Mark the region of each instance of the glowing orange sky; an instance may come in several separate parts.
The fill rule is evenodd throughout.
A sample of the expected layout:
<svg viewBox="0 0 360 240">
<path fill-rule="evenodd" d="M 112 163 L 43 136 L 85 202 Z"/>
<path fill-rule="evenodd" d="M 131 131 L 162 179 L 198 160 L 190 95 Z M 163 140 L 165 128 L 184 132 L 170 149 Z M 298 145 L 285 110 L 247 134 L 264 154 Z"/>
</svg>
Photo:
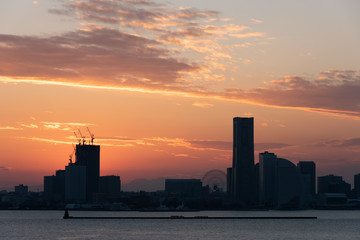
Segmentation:
<svg viewBox="0 0 360 240">
<path fill-rule="evenodd" d="M 8 0 L 0 2 L 0 9 L 9 9 L 10 14 L 0 16 L 9 24 L 0 26 L 0 188 L 20 184 L 41 185 L 43 176 L 52 174 L 58 169 L 64 169 L 76 141 L 73 132 L 79 129 L 88 136 L 86 126 L 95 134 L 95 143 L 101 144 L 101 175 L 118 174 L 125 183 L 137 178 L 178 177 L 201 177 L 205 172 L 214 168 L 224 170 L 231 165 L 232 118 L 236 116 L 255 117 L 256 159 L 259 152 L 268 150 L 295 163 L 308 160 L 316 162 L 319 175 L 332 173 L 342 175 L 352 184 L 352 175 L 360 172 L 359 148 L 360 144 L 360 72 L 356 64 L 360 61 L 358 43 L 360 32 L 353 22 L 360 22 L 358 14 L 352 11 L 360 4 L 346 5 L 330 0 L 326 6 L 308 1 L 290 4 L 282 0 L 281 11 L 261 0 L 248 4 L 231 1 L 222 2 L 201 0 L 194 3 L 185 0 L 170 4 L 160 1 L 36 1 L 15 2 Z M 307 13 L 308 19 L 303 21 L 301 9 L 310 4 L 314 8 Z M 338 19 L 336 25 L 331 17 L 335 13 L 348 18 Z M 24 24 L 20 28 L 16 21 L 21 18 Z M 329 30 L 341 32 L 342 39 Z M 264 10 L 269 7 L 274 10 L 273 14 Z M 34 18 L 24 12 L 36 14 Z M 324 21 L 316 21 L 320 15 Z"/>
</svg>

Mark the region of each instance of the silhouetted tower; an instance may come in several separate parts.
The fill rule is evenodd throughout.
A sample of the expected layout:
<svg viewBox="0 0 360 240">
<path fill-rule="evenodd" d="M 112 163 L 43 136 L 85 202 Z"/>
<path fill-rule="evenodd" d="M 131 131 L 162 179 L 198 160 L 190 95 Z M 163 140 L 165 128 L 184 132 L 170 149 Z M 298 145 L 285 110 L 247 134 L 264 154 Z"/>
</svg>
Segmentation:
<svg viewBox="0 0 360 240">
<path fill-rule="evenodd" d="M 99 186 L 100 164 L 100 145 L 95 145 L 77 144 L 75 153 L 76 155 L 76 160 L 75 165 L 86 166 L 86 198 L 87 202 L 92 202 L 93 194 L 99 192 Z"/>
<path fill-rule="evenodd" d="M 255 202 L 255 182 L 254 159 L 254 118 L 243 118 L 235 117 L 233 120 L 233 154 L 232 177 L 232 187 L 233 191 L 232 195 L 235 201 L 246 206 L 253 205 Z"/>
<path fill-rule="evenodd" d="M 233 191 L 232 180 L 233 179 L 232 172 L 233 169 L 231 168 L 227 168 L 227 192 L 228 196 L 232 196 L 233 195 Z"/>
<path fill-rule="evenodd" d="M 300 161 L 297 165 L 298 169 L 299 169 L 301 174 L 309 177 L 309 182 L 305 182 L 305 186 L 306 194 L 309 190 L 309 193 L 313 196 L 315 196 L 316 190 L 315 192 L 316 180 L 316 166 L 314 162 L 310 161 Z"/>
<path fill-rule="evenodd" d="M 273 207 L 276 205 L 277 191 L 278 171 L 277 173 L 278 167 L 278 158 L 274 153 L 270 153 L 266 151 L 263 153 L 259 153 L 259 197 L 260 203 L 268 207 Z"/>
<path fill-rule="evenodd" d="M 360 174 L 356 174 L 355 176 L 354 174 L 354 187 L 355 193 L 357 198 L 360 198 Z"/>
</svg>

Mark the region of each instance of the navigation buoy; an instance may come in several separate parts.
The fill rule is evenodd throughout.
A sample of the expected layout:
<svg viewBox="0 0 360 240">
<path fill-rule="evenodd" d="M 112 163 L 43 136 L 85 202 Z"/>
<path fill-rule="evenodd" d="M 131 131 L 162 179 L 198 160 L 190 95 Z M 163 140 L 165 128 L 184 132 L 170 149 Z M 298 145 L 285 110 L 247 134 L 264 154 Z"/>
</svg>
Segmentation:
<svg viewBox="0 0 360 240">
<path fill-rule="evenodd" d="M 64 219 L 70 218 L 69 217 L 69 213 L 67 208 L 66 207 L 65 212 L 63 218 Z"/>
</svg>

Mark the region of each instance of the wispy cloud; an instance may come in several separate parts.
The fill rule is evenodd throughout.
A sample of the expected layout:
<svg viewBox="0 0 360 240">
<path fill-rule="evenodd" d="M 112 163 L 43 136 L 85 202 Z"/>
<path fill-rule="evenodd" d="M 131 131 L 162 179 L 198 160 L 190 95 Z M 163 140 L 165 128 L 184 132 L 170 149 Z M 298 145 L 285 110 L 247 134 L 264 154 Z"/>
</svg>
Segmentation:
<svg viewBox="0 0 360 240">
<path fill-rule="evenodd" d="M 39 128 L 39 126 L 35 124 L 21 124 L 22 127 L 29 128 Z"/>
<path fill-rule="evenodd" d="M 253 24 L 258 24 L 263 23 L 263 21 L 259 19 L 252 18 L 251 21 Z"/>
<path fill-rule="evenodd" d="M 202 108 L 210 108 L 214 106 L 213 104 L 201 102 L 196 102 L 191 105 Z"/>
<path fill-rule="evenodd" d="M 83 128 L 95 125 L 91 123 L 82 123 L 62 122 L 41 121 L 36 120 L 36 118 L 30 118 L 33 120 L 29 123 L 23 122 L 17 122 L 17 126 L 0 126 L 0 130 L 23 130 L 25 131 L 26 129 L 53 130 L 67 131 L 69 132 L 76 131 L 80 128 Z"/>
<path fill-rule="evenodd" d="M 185 149 L 193 151 L 207 151 L 224 152 L 224 153 L 232 151 L 232 142 L 228 141 L 206 140 L 193 139 L 175 138 L 160 137 L 144 138 L 113 137 L 97 137 L 95 140 L 96 144 L 99 144 L 103 146 L 120 147 L 131 147 L 142 146 L 154 148 L 155 150 L 159 150 L 164 147 L 169 148 L 169 147 L 180 150 Z M 62 140 L 46 138 L 32 137 L 20 137 L 18 138 L 26 139 L 34 141 L 39 141 L 57 144 L 72 144 L 75 142 L 76 138 L 72 136 L 65 138 L 69 140 Z M 255 150 L 259 151 L 263 151 L 271 149 L 279 149 L 293 146 L 293 145 L 281 143 L 255 143 Z M 179 156 L 186 157 L 182 154 L 190 154 L 186 153 L 173 153 L 176 154 L 181 154 Z"/>
<path fill-rule="evenodd" d="M 360 118 L 360 88 L 360 72 L 354 71 L 348 71 L 333 70 L 320 73 L 320 77 L 309 79 L 297 76 L 286 76 L 268 83 L 263 87 L 246 91 L 242 89 L 226 89 L 223 95 L 224 98 L 247 101 L 251 103 L 268 106 L 292 108 L 322 113 Z"/>
<path fill-rule="evenodd" d="M 359 147 L 360 145 L 360 138 L 350 138 L 348 139 L 334 139 L 321 141 L 317 143 L 315 143 L 315 146 L 326 147 L 335 147 L 339 148 L 344 147 Z"/>
<path fill-rule="evenodd" d="M 260 37 L 264 36 L 264 33 L 260 32 L 250 32 L 246 33 L 232 34 L 230 35 L 237 38 L 247 38 L 256 37 Z"/>
<path fill-rule="evenodd" d="M 0 171 L 9 171 L 10 169 L 9 168 L 4 166 L 0 166 Z"/>
<path fill-rule="evenodd" d="M 74 141 L 68 141 L 53 139 L 48 138 L 30 137 L 19 137 L 17 138 L 25 139 L 33 141 L 38 141 L 50 143 L 57 144 L 63 144 L 70 145 L 74 144 Z M 131 147 L 134 145 L 132 144 L 125 144 L 107 143 L 101 143 L 102 146 L 119 147 Z"/>
<path fill-rule="evenodd" d="M 0 130 L 22 130 L 22 128 L 15 127 L 11 126 L 0 126 Z"/>
<path fill-rule="evenodd" d="M 30 140 L 34 141 L 38 141 L 51 143 L 56 144 L 66 144 L 70 145 L 74 143 L 73 142 L 67 141 L 58 140 L 45 138 L 31 137 L 19 137 L 17 138 Z"/>
<path fill-rule="evenodd" d="M 51 84 L 78 87 L 102 89 L 109 89 L 126 91 L 145 92 L 169 95 L 219 100 L 236 101 L 251 104 L 273 107 L 284 108 L 288 108 L 346 117 L 350 117 L 356 119 L 360 119 L 360 94 L 360 72 L 356 71 L 348 71 L 330 70 L 332 71 L 321 72 L 319 77 L 311 79 L 307 79 L 297 76 L 286 76 L 279 79 L 267 83 L 262 87 L 249 90 L 244 90 L 240 88 L 227 88 L 222 91 L 216 92 L 204 89 L 196 90 L 184 87 L 180 88 L 170 88 L 149 89 L 144 86 L 130 87 L 105 86 L 93 85 L 86 85 L 62 82 L 56 82 L 37 80 L 17 80 L 6 78 L 0 78 L 0 81 L 9 83 L 14 82 L 19 82 L 41 84 Z M 286 125 L 281 123 L 279 127 L 286 127 Z"/>
<path fill-rule="evenodd" d="M 75 123 L 67 122 L 69 123 L 55 122 L 50 122 L 44 121 L 40 123 L 42 124 L 42 126 L 46 129 L 55 130 L 70 131 L 74 131 L 74 130 L 79 128 L 80 127 L 87 127 L 95 124 L 87 123 Z"/>
<path fill-rule="evenodd" d="M 281 149 L 290 147 L 294 147 L 294 145 L 282 143 L 274 143 L 268 142 L 270 143 L 255 143 L 254 147 L 256 151 L 264 151 L 272 149 Z"/>
</svg>

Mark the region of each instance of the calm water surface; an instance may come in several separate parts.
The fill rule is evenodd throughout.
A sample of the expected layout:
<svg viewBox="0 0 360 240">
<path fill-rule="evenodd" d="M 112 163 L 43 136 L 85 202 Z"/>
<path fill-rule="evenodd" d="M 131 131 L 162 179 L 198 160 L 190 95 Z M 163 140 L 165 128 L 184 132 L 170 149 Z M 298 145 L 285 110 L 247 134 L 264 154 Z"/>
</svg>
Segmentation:
<svg viewBox="0 0 360 240">
<path fill-rule="evenodd" d="M 70 215 L 75 216 L 170 216 L 174 215 L 193 216 L 318 216 L 317 220 L 263 220 L 259 219 L 249 220 L 236 220 L 198 219 L 194 220 L 178 219 L 143 220 L 139 219 L 129 220 L 78 220 L 74 219 L 62 220 L 63 211 L 0 211 L 0 239 L 102 239 L 125 239 L 129 240 L 152 239 L 162 240 L 167 239 L 262 239 L 270 240 L 305 239 L 325 240 L 338 239 L 342 240 L 355 239 L 360 239 L 360 211 L 312 211 L 208 211 L 175 213 L 169 212 L 155 213 L 133 212 L 70 211 Z"/>
</svg>

